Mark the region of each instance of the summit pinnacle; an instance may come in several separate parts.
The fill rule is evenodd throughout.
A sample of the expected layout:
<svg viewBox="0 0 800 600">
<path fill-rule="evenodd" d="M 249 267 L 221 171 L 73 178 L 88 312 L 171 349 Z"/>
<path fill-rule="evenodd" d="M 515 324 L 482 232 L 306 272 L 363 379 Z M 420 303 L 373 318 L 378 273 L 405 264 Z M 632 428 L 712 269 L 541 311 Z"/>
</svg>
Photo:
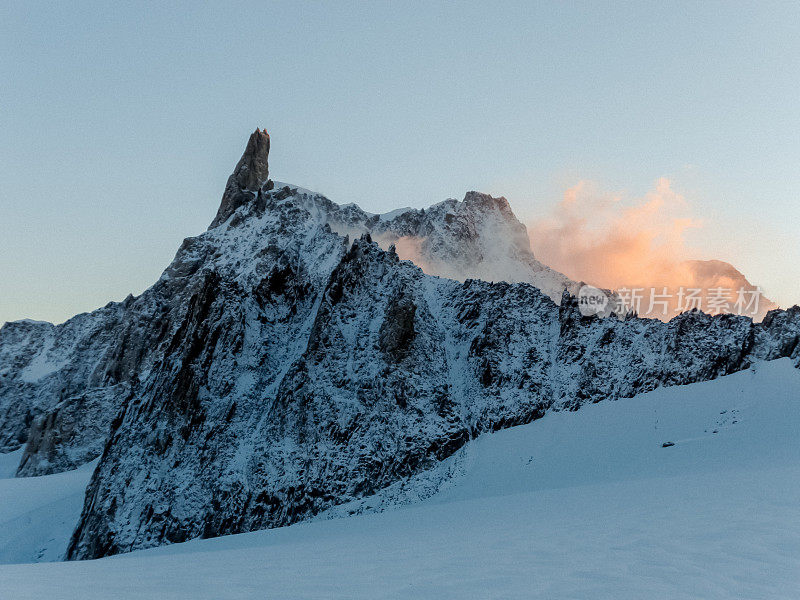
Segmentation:
<svg viewBox="0 0 800 600">
<path fill-rule="evenodd" d="M 268 156 L 270 148 L 270 137 L 266 130 L 257 129 L 250 136 L 245 150 L 234 171 L 228 179 L 221 203 L 216 216 L 209 228 L 214 228 L 228 219 L 238 207 L 254 199 L 262 185 L 266 184 L 267 189 L 271 189 L 271 183 L 268 179 Z"/>
</svg>

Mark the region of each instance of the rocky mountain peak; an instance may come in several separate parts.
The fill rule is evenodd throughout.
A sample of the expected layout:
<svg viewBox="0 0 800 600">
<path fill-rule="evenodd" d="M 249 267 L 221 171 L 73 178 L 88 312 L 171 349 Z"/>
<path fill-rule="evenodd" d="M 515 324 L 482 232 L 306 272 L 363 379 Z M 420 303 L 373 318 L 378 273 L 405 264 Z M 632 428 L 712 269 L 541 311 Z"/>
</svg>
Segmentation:
<svg viewBox="0 0 800 600">
<path fill-rule="evenodd" d="M 477 209 L 490 210 L 497 210 L 507 218 L 517 223 L 517 219 L 513 212 L 507 199 L 502 196 L 498 197 L 494 197 L 488 194 L 474 191 L 467 192 L 463 201 L 465 206 L 473 210 Z"/>
<path fill-rule="evenodd" d="M 468 191 L 461 202 L 452 198 L 423 209 L 406 208 L 379 215 L 366 212 L 354 204 L 339 205 L 319 195 L 309 196 L 304 206 L 338 234 L 354 239 L 367 232 L 384 250 L 394 246 L 396 254 L 403 260 L 411 260 L 429 274 L 458 280 L 477 279 L 530 283 L 558 302 L 565 287 L 577 294 L 578 288 L 576 282 L 538 262 L 531 249 L 526 227 L 518 220 L 506 199 L 475 191 Z"/>
<path fill-rule="evenodd" d="M 257 190 L 268 178 L 268 158 L 270 147 L 270 137 L 266 130 L 257 129 L 250 136 L 244 153 L 237 165 L 233 175 L 241 188 L 248 190 Z"/>
<path fill-rule="evenodd" d="M 209 229 L 214 228 L 228 219 L 238 207 L 254 199 L 262 187 L 268 190 L 272 188 L 272 183 L 269 179 L 268 158 L 270 147 L 270 138 L 267 131 L 257 128 L 250 136 L 244 152 L 228 180 L 218 212 Z"/>
</svg>

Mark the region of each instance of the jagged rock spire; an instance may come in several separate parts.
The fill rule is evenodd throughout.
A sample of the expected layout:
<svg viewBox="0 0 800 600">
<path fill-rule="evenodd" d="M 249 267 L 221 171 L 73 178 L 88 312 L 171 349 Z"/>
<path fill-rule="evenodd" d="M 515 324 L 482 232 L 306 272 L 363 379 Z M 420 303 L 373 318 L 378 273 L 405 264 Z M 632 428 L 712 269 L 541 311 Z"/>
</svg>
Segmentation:
<svg viewBox="0 0 800 600">
<path fill-rule="evenodd" d="M 268 179 L 268 156 L 270 148 L 270 138 L 266 130 L 256 129 L 250 137 L 244 153 L 237 165 L 233 175 L 241 189 L 248 190 L 257 190 L 260 185 Z"/>
<path fill-rule="evenodd" d="M 270 148 L 270 137 L 266 130 L 257 129 L 250 136 L 245 150 L 234 171 L 228 180 L 218 212 L 209 229 L 213 228 L 222 223 L 240 206 L 254 199 L 260 188 L 266 183 L 267 189 L 271 189 L 271 182 L 268 178 L 268 156 Z"/>
</svg>

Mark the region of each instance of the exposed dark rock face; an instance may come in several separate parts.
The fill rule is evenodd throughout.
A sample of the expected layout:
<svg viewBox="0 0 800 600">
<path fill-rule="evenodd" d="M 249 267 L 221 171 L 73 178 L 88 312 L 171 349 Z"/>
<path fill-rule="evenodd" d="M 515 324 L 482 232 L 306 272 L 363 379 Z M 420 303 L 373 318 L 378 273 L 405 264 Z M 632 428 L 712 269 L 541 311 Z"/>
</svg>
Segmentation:
<svg viewBox="0 0 800 600">
<path fill-rule="evenodd" d="M 113 415 L 108 405 L 110 398 L 115 399 L 131 389 L 127 386 L 119 384 L 106 388 L 88 389 L 84 394 L 63 400 L 55 408 L 35 419 L 29 431 L 27 442 L 17 473 L 22 476 L 42 475 L 65 471 L 95 459 L 101 454 Z"/>
<path fill-rule="evenodd" d="M 398 363 L 406 356 L 415 336 L 414 321 L 417 307 L 408 296 L 402 292 L 393 299 L 388 306 L 380 332 L 380 346 L 385 355 L 388 362 Z"/>
<path fill-rule="evenodd" d="M 433 466 L 482 433 L 529 422 L 552 410 L 575 410 L 584 403 L 629 396 L 661 386 L 705 380 L 743 369 L 755 361 L 787 356 L 800 361 L 800 308 L 773 312 L 759 325 L 741 317 L 686 313 L 668 323 L 634 317 L 623 320 L 581 316 L 575 297 L 566 292 L 559 305 L 533 285 L 433 278 L 364 235 L 351 243 L 333 231 L 319 207 L 333 205 L 328 199 L 287 186 L 268 191 L 263 170 L 249 157 L 231 178 L 238 190 L 245 190 L 253 171 L 260 186 L 249 198 L 220 209 L 214 228 L 185 241 L 159 281 L 143 294 L 60 325 L 13 323 L 0 329 L 0 441 L 10 450 L 28 440 L 20 476 L 73 468 L 101 453 L 67 557 L 92 558 L 168 543 L 283 525 L 306 519 L 329 507 L 368 495 Z M 502 199 L 470 195 L 430 220 L 409 213 L 410 227 L 448 224 L 447 234 L 428 237 L 453 252 L 454 231 L 465 239 L 485 229 L 477 214 L 507 217 Z"/>
<path fill-rule="evenodd" d="M 264 185 L 265 191 L 273 188 L 272 183 L 269 179 L 268 158 L 270 147 L 270 138 L 266 130 L 256 129 L 249 139 L 244 153 L 231 176 L 229 177 L 218 212 L 210 227 L 213 228 L 226 221 L 234 212 L 237 208 L 252 201 Z"/>
</svg>

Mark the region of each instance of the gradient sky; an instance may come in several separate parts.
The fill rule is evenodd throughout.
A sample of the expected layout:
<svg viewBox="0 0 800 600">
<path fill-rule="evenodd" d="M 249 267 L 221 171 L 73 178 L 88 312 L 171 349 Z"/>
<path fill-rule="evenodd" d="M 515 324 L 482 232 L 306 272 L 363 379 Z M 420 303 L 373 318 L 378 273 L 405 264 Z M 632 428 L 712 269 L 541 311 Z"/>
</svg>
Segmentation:
<svg viewBox="0 0 800 600">
<path fill-rule="evenodd" d="M 473 189 L 506 196 L 523 221 L 544 214 L 580 179 L 635 198 L 645 194 L 659 177 L 667 177 L 706 224 L 690 241 L 702 258 L 728 259 L 783 306 L 800 301 L 800 12 L 797 3 L 550 3 L 464 4 L 435 7 L 406 3 L 290 3 L 150 4 L 2 2 L 0 12 L 0 322 L 26 317 L 57 321 L 142 291 L 156 280 L 185 237 L 203 232 L 214 216 L 226 180 L 255 126 L 266 127 L 272 136 L 271 176 L 323 192 L 336 202 L 355 202 L 376 213 L 402 206 L 422 207 Z"/>
</svg>

